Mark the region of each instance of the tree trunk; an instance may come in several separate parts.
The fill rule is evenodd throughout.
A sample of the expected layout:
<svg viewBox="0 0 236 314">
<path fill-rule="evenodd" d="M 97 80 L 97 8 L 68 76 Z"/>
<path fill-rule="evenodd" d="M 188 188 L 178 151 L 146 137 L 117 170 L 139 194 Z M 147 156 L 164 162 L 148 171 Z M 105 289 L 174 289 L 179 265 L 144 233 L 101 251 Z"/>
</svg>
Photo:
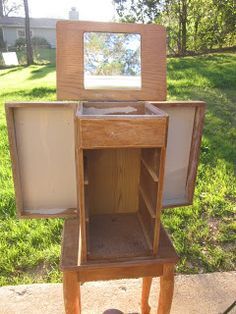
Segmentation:
<svg viewBox="0 0 236 314">
<path fill-rule="evenodd" d="M 32 64 L 33 64 L 33 55 L 31 39 L 30 28 L 29 10 L 28 5 L 28 0 L 24 0 L 25 19 L 25 26 L 26 44 L 27 62 L 27 64 L 28 66 Z"/>
<path fill-rule="evenodd" d="M 4 16 L 3 11 L 3 0 L 0 0 L 0 17 L 3 17 Z"/>
<path fill-rule="evenodd" d="M 178 48 L 178 55 L 181 55 L 182 53 L 182 44 L 181 29 L 182 22 L 181 21 L 182 16 L 181 13 L 181 5 L 180 1 L 182 0 L 179 0 L 178 3 L 178 16 L 179 14 L 178 19 L 178 40 L 177 44 Z"/>
<path fill-rule="evenodd" d="M 181 24 L 182 32 L 182 45 L 181 49 L 182 55 L 186 55 L 187 45 L 187 0 L 182 0 L 182 15 L 181 22 L 182 26 Z"/>
<path fill-rule="evenodd" d="M 0 28 L 0 48 L 4 48 L 5 45 L 3 35 L 3 31 L 1 27 Z M 0 0 L 0 17 L 3 17 L 4 13 L 3 15 L 3 0 Z"/>
<path fill-rule="evenodd" d="M 196 52 L 199 48 L 197 44 L 198 36 L 198 30 L 200 22 L 200 16 L 201 15 L 197 16 L 195 21 L 194 24 L 194 49 Z"/>
</svg>

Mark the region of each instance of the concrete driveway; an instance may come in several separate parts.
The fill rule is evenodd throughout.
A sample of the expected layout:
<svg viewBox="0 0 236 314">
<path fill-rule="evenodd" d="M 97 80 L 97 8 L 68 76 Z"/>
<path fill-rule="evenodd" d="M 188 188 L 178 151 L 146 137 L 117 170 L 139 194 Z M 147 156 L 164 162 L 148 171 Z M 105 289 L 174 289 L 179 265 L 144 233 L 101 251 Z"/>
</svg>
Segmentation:
<svg viewBox="0 0 236 314">
<path fill-rule="evenodd" d="M 236 306 L 229 311 L 231 312 L 225 312 L 228 307 L 236 300 L 236 272 L 231 272 L 227 273 L 218 273 L 194 275 L 180 275 L 176 276 L 176 282 L 171 314 L 203 314 L 236 313 Z M 81 289 L 82 295 L 82 314 L 113 314 L 117 313 L 134 314 L 140 313 L 141 279 L 133 280 L 122 280 L 102 282 L 93 282 L 84 284 Z M 33 284 L 35 285 L 9 286 L 0 288 L 0 314 L 58 314 L 64 313 L 63 305 L 62 284 Z M 159 287 L 159 283 L 158 279 L 154 279 L 150 297 L 151 313 L 156 313 L 157 299 Z"/>
</svg>

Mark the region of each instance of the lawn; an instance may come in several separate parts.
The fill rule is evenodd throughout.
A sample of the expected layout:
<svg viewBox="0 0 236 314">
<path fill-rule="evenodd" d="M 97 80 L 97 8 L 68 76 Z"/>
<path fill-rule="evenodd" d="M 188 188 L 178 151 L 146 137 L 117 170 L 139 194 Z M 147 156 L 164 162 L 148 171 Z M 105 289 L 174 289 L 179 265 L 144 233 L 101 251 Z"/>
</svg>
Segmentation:
<svg viewBox="0 0 236 314">
<path fill-rule="evenodd" d="M 33 53 L 34 59 L 37 64 L 54 64 L 55 66 L 56 54 L 56 49 L 52 48 L 34 47 L 33 49 Z M 8 51 L 16 51 L 17 57 L 20 65 L 26 65 L 26 52 L 25 48 L 22 49 L 18 49 L 14 47 L 13 47 Z M 0 53 L 0 67 L 2 67 L 4 66 L 4 62 L 2 57 Z"/>
<path fill-rule="evenodd" d="M 198 175 L 193 206 L 165 210 L 162 216 L 162 220 L 170 232 L 176 248 L 181 258 L 177 268 L 178 273 L 190 273 L 235 270 L 235 243 L 236 225 L 235 221 L 236 199 L 236 180 L 235 176 L 236 148 L 236 54 L 216 54 L 200 57 L 174 58 L 168 60 L 168 91 L 169 99 L 199 99 L 207 102 L 207 108 Z M 59 261 L 61 232 L 63 221 L 58 219 L 44 220 L 18 220 L 15 215 L 15 205 L 4 108 L 4 102 L 11 100 L 55 100 L 55 67 L 48 65 L 37 65 L 27 68 L 21 67 L 4 70 L 0 70 L 0 212 L 0 285 L 40 282 L 57 282 L 62 279 L 58 267 Z"/>
</svg>

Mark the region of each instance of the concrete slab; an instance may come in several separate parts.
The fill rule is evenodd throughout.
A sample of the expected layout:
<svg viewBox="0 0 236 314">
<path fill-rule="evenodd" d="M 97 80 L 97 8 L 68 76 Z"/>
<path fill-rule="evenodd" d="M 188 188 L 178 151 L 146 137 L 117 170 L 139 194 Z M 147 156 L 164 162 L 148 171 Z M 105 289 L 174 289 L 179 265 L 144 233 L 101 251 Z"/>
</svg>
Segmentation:
<svg viewBox="0 0 236 314">
<path fill-rule="evenodd" d="M 171 314 L 219 314 L 224 312 L 236 299 L 236 272 L 230 272 L 228 273 L 218 273 L 195 275 L 180 275 L 176 276 L 176 281 L 175 290 Z M 131 314 L 136 314 L 140 313 L 141 280 L 137 279 L 134 280 L 122 280 L 103 282 L 95 282 L 87 283 L 82 286 L 82 314 L 116 314 L 120 313 Z M 33 285 L 11 286 L 0 287 L 0 314 L 60 314 L 64 313 L 63 305 L 62 284 L 35 284 Z M 159 279 L 154 279 L 150 297 L 150 303 L 152 307 L 151 313 L 156 313 L 157 299 L 159 288 Z M 230 314 L 236 313 L 236 307 L 230 311 Z"/>
</svg>

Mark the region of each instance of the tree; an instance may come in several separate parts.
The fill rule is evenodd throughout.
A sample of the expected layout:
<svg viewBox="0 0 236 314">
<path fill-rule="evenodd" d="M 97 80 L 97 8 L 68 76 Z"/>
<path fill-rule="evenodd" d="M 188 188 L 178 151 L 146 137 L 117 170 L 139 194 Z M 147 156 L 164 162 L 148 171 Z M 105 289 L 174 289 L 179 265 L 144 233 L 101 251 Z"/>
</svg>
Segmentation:
<svg viewBox="0 0 236 314">
<path fill-rule="evenodd" d="M 160 23 L 166 27 L 168 35 L 168 49 L 171 54 L 180 55 L 186 55 L 195 52 L 202 52 L 212 50 L 216 48 L 233 47 L 236 43 L 236 4 L 235 0 L 161 0 L 113 0 L 117 14 L 122 22 Z"/>
<path fill-rule="evenodd" d="M 5 48 L 5 43 L 3 37 L 3 32 L 1 27 L 0 29 L 0 49 L 3 48 Z"/>
<path fill-rule="evenodd" d="M 22 1 L 14 2 L 16 1 L 8 0 L 0 0 L 0 17 L 8 16 L 14 14 L 18 13 L 22 7 L 23 6 Z M 0 30 L 0 48 L 5 48 L 5 44 L 3 38 L 3 31 L 1 27 Z"/>
<path fill-rule="evenodd" d="M 0 48 L 4 48 L 5 44 L 4 46 L 3 31 L 1 27 L 0 30 Z M 2 0 L 0 0 L 0 17 L 3 17 L 3 4 Z"/>
<path fill-rule="evenodd" d="M 3 17 L 4 16 L 3 11 L 3 0 L 0 0 L 0 17 Z"/>
<path fill-rule="evenodd" d="M 187 51 L 187 27 L 189 11 L 189 5 L 191 0 L 167 0 L 164 2 L 161 23 L 166 15 L 168 18 L 167 26 L 169 31 L 168 36 L 169 34 L 169 43 L 174 44 L 173 39 L 177 44 L 177 48 L 173 47 L 173 51 L 179 55 L 185 55 Z"/>
<path fill-rule="evenodd" d="M 19 12 L 22 8 L 23 6 L 22 1 L 4 0 L 0 0 L 0 17 L 14 15 Z"/>
<path fill-rule="evenodd" d="M 25 25 L 26 43 L 26 48 L 27 60 L 27 64 L 28 66 L 32 64 L 33 64 L 33 55 L 31 39 L 30 28 L 29 10 L 28 5 L 28 0 L 22 0 L 24 1 L 25 19 Z"/>
<path fill-rule="evenodd" d="M 113 0 L 117 13 L 120 18 L 123 22 L 138 22 L 147 23 L 156 22 L 161 12 L 162 6 L 162 0 Z"/>
<path fill-rule="evenodd" d="M 187 38 L 187 25 L 188 3 L 190 0 L 150 0 L 114 0 L 115 7 L 118 15 L 122 21 L 127 22 L 157 23 L 161 21 L 164 16 L 175 25 L 173 28 L 175 30 L 174 32 L 177 37 L 178 54 L 183 56 L 186 52 Z"/>
</svg>

